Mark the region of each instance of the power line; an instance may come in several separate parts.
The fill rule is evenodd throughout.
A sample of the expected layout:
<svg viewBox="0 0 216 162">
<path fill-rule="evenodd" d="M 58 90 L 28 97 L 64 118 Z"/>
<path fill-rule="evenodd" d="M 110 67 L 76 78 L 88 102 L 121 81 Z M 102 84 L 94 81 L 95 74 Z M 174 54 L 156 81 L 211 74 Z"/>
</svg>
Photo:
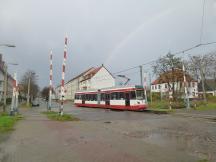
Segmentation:
<svg viewBox="0 0 216 162">
<path fill-rule="evenodd" d="M 192 50 L 199 47 L 213 44 L 216 44 L 216 41 L 212 42 L 202 43 L 201 45 L 201 43 L 186 49 L 180 51 L 174 52 L 176 53 L 170 53 L 174 55 L 184 54 L 184 53 Z M 157 59 L 155 60 L 153 60 L 139 65 L 135 66 L 125 69 L 121 70 L 122 71 L 115 72 L 112 74 L 116 74 L 125 72 L 139 67 L 139 66 L 148 65 L 153 63 L 157 61 Z"/>
</svg>

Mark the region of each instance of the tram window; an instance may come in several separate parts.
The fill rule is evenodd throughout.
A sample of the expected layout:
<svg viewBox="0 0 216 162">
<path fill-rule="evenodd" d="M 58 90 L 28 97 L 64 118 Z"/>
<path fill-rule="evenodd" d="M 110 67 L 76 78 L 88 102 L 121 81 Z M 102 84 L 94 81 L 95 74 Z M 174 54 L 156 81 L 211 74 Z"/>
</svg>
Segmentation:
<svg viewBox="0 0 216 162">
<path fill-rule="evenodd" d="M 92 94 L 90 94 L 90 101 L 94 101 L 94 95 Z"/>
<path fill-rule="evenodd" d="M 144 91 L 142 90 L 137 90 L 136 93 L 137 99 L 144 99 Z"/>
<path fill-rule="evenodd" d="M 82 99 L 82 95 L 78 95 L 78 99 L 81 100 Z"/>
<path fill-rule="evenodd" d="M 97 99 L 97 95 L 95 94 L 90 95 L 92 96 L 92 99 L 91 97 L 92 101 L 96 101 Z"/>
<path fill-rule="evenodd" d="M 101 93 L 101 101 L 104 101 L 105 99 L 105 94 L 103 93 Z"/>
<path fill-rule="evenodd" d="M 82 100 L 85 100 L 86 99 L 86 95 L 82 94 L 84 95 L 81 95 Z"/>
<path fill-rule="evenodd" d="M 116 100 L 117 98 L 117 92 L 113 92 L 115 93 L 111 93 L 111 100 Z"/>
<path fill-rule="evenodd" d="M 80 99 L 80 95 L 76 94 L 75 97 L 75 99 L 79 100 Z"/>
<path fill-rule="evenodd" d="M 106 100 L 110 100 L 110 94 L 105 94 L 105 98 Z"/>
<path fill-rule="evenodd" d="M 120 100 L 124 100 L 124 93 L 122 92 L 118 92 L 117 95 L 117 99 Z"/>
<path fill-rule="evenodd" d="M 131 91 L 130 94 L 130 99 L 136 99 L 136 95 L 135 91 Z"/>
<path fill-rule="evenodd" d="M 90 101 L 90 94 L 86 94 L 86 100 L 89 101 Z"/>
</svg>

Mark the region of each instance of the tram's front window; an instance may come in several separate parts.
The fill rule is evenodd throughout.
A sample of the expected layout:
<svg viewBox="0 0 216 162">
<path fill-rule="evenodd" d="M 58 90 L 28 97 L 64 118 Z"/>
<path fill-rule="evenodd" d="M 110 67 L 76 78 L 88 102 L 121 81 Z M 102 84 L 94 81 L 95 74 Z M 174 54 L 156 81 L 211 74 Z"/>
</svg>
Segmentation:
<svg viewBox="0 0 216 162">
<path fill-rule="evenodd" d="M 142 90 L 137 90 L 136 93 L 136 98 L 139 100 L 143 100 L 144 98 L 144 91 Z"/>
</svg>

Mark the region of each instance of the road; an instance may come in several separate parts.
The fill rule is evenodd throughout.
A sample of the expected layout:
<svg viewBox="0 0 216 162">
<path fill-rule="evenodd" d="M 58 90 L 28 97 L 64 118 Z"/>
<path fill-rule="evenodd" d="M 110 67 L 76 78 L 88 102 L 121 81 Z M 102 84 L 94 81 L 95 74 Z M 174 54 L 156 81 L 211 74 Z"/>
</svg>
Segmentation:
<svg viewBox="0 0 216 162">
<path fill-rule="evenodd" d="M 25 116 L 25 120 L 19 121 L 14 132 L 8 137 L 6 141 L 0 144 L 0 161 L 5 162 L 92 162 L 159 162 L 197 162 L 203 159 L 207 159 L 210 161 L 216 161 L 216 124 L 214 121 L 173 115 L 158 115 L 141 112 L 115 111 L 101 109 L 77 108 L 68 103 L 63 110 L 67 113 L 70 113 L 81 119 L 81 121 L 71 122 L 63 122 L 51 121 L 39 112 L 46 110 L 44 104 L 39 108 L 27 109 L 23 109 L 22 112 Z M 58 108 L 53 108 L 56 112 Z"/>
</svg>

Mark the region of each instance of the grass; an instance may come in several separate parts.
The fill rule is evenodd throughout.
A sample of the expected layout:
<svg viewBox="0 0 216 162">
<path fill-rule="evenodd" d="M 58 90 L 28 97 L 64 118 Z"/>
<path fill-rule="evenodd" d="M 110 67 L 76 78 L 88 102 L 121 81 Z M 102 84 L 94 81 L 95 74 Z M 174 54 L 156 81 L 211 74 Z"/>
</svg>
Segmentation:
<svg viewBox="0 0 216 162">
<path fill-rule="evenodd" d="M 209 102 L 205 104 L 204 103 L 199 105 L 194 109 L 196 110 L 202 110 L 200 111 L 205 110 L 216 110 L 216 103 L 212 102 Z"/>
<path fill-rule="evenodd" d="M 169 103 L 166 101 L 158 101 L 156 102 L 151 102 L 153 103 L 149 104 L 149 107 L 153 109 L 157 109 L 162 110 L 169 109 Z"/>
<path fill-rule="evenodd" d="M 14 126 L 17 121 L 22 119 L 24 117 L 20 116 L 22 115 L 10 116 L 6 114 L 0 114 L 0 132 L 6 132 L 10 131 L 14 129 Z"/>
<path fill-rule="evenodd" d="M 52 120 L 59 121 L 79 121 L 79 119 L 73 116 L 68 114 L 64 114 L 61 116 L 60 117 L 59 113 L 51 111 L 47 111 L 49 112 L 41 112 L 46 115 L 47 115 L 48 118 Z"/>
<path fill-rule="evenodd" d="M 210 162 L 206 159 L 202 159 L 204 160 L 200 160 L 197 162 Z"/>
</svg>

